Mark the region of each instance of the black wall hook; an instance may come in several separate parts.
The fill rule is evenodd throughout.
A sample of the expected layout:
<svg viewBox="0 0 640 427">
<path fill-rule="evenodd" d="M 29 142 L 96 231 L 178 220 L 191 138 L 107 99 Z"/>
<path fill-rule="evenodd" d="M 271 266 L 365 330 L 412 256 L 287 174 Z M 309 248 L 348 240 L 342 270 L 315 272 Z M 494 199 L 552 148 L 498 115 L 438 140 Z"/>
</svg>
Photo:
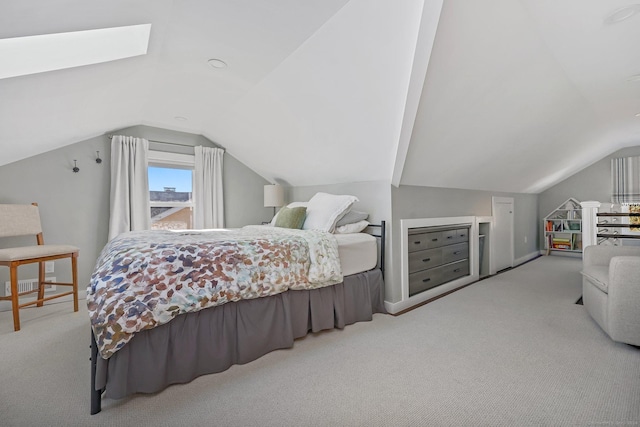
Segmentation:
<svg viewBox="0 0 640 427">
<path fill-rule="evenodd" d="M 95 152 L 97 153 L 96 162 L 98 164 L 102 163 L 102 159 L 100 157 L 99 151 Z"/>
<path fill-rule="evenodd" d="M 77 166 L 77 160 L 74 160 L 74 166 L 72 170 L 74 173 L 78 173 L 80 169 Z"/>
</svg>

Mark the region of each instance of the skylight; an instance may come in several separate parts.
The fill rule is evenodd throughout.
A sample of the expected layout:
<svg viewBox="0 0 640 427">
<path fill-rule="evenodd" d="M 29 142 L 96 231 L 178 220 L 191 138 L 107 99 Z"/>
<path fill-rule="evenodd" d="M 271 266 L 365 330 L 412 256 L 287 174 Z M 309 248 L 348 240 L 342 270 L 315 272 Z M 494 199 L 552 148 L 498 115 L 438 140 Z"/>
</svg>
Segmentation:
<svg viewBox="0 0 640 427">
<path fill-rule="evenodd" d="M 0 79 L 100 63 L 146 54 L 150 34 L 151 24 L 143 24 L 128 26 L 52 34 L 0 39 Z"/>
</svg>

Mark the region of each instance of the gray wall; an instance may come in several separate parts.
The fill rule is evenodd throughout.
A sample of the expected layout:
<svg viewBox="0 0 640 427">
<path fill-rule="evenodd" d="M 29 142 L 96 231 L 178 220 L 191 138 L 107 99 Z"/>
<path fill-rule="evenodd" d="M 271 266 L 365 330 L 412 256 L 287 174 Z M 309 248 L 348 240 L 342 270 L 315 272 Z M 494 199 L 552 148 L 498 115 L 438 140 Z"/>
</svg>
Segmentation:
<svg viewBox="0 0 640 427">
<path fill-rule="evenodd" d="M 353 194 L 361 200 L 354 205 L 354 209 L 370 212 L 371 222 L 387 221 L 387 249 L 385 283 L 387 301 L 396 302 L 400 300 L 400 264 L 400 219 L 460 216 L 491 216 L 491 196 L 513 197 L 515 210 L 514 223 L 515 259 L 524 258 L 537 253 L 539 248 L 536 236 L 538 232 L 538 195 L 520 194 L 412 186 L 393 187 L 387 182 L 378 181 L 356 183 L 286 188 L 286 202 L 309 200 L 316 192 L 321 191 L 336 194 Z M 527 243 L 523 242 L 526 235 Z"/>
<path fill-rule="evenodd" d="M 535 237 L 538 233 L 538 223 L 537 216 L 538 196 L 534 194 L 521 194 L 415 186 L 402 186 L 392 189 L 392 231 L 395 236 L 399 236 L 393 240 L 391 251 L 392 257 L 390 264 L 392 268 L 387 275 L 386 300 L 393 302 L 400 301 L 401 297 L 400 244 L 400 219 L 407 219 L 447 217 L 464 216 L 492 216 L 491 208 L 492 196 L 514 198 L 514 256 L 516 260 L 531 256 L 539 251 L 538 241 Z"/>
<path fill-rule="evenodd" d="M 80 289 L 85 288 L 99 252 L 107 239 L 108 228 L 110 176 L 109 171 L 109 140 L 105 137 L 98 137 L 61 148 L 0 167 L 0 181 L 5 183 L 0 191 L 0 203 L 28 204 L 36 201 L 39 205 L 45 243 L 56 244 L 71 244 L 80 248 L 78 263 Z M 51 274 L 59 281 L 70 281 L 70 263 L 66 260 L 55 261 L 55 273 Z M 25 266 L 19 268 L 19 279 L 29 279 L 37 277 L 37 269 L 33 266 Z M 17 243 L 30 245 L 35 244 L 35 239 L 23 237 L 12 241 L 0 241 L 3 247 L 11 246 Z M 8 269 L 2 268 L 0 272 L 0 283 L 4 284 L 8 277 Z M 72 172 L 74 158 L 78 161 L 79 173 Z M 100 165 L 95 162 L 96 151 L 100 151 L 100 155 L 103 161 Z M 4 302 L 4 309 L 8 309 L 9 304 Z M 4 293 L 4 285 L 0 291 Z"/>
<path fill-rule="evenodd" d="M 388 273 L 392 268 L 393 258 L 390 253 L 394 236 L 390 226 L 392 221 L 392 213 L 391 186 L 389 182 L 383 181 L 372 181 L 368 182 L 362 182 L 314 186 L 286 187 L 286 202 L 301 201 L 307 201 L 317 192 L 324 192 L 332 194 L 346 194 L 353 195 L 359 198 L 359 201 L 354 204 L 353 209 L 369 213 L 368 221 L 375 224 L 379 224 L 382 220 L 386 221 L 387 226 L 386 239 L 386 258 L 385 287 L 389 288 L 393 286 L 387 277 L 391 278 Z"/>
<path fill-rule="evenodd" d="M 618 157 L 640 156 L 640 146 L 636 146 L 622 149 L 600 160 L 543 192 L 539 196 L 539 203 L 538 220 L 541 225 L 544 217 L 554 210 L 569 198 L 574 198 L 581 202 L 584 201 L 591 201 L 610 202 L 612 186 L 611 177 L 611 159 Z M 541 226 L 538 236 L 540 246 L 544 248 L 544 233 Z"/>
<path fill-rule="evenodd" d="M 0 167 L 0 182 L 4 183 L 0 192 L 0 203 L 25 203 L 38 202 L 40 207 L 45 243 L 71 244 L 80 247 L 79 268 L 80 289 L 86 287 L 100 251 L 107 241 L 108 229 L 110 181 L 110 140 L 105 136 L 100 136 Z M 271 210 L 262 205 L 263 187 L 268 182 L 228 154 L 224 154 L 224 175 L 225 220 L 227 227 L 238 227 L 249 224 L 258 224 L 270 215 Z M 202 136 L 144 126 L 134 126 L 113 133 L 181 144 L 211 146 L 215 145 Z M 70 280 L 69 261 L 56 261 L 54 275 L 58 281 Z M 150 143 L 152 149 L 193 154 L 193 148 Z M 31 266 L 24 266 L 18 270 L 22 279 L 37 277 L 37 270 Z M 19 244 L 36 244 L 32 239 L 16 238 L 1 242 L 3 247 Z M 8 269 L 0 269 L 0 281 L 3 285 L 8 278 Z M 79 173 L 72 172 L 74 158 L 78 161 Z M 100 164 L 95 163 L 97 150 L 104 161 Z M 8 309 L 9 302 L 3 304 L 0 309 Z M 4 286 L 1 286 L 0 293 L 4 294 Z"/>
<path fill-rule="evenodd" d="M 380 181 L 297 187 L 286 187 L 286 202 L 309 200 L 318 190 L 335 194 L 352 194 L 360 198 L 353 208 L 368 212 L 372 222 L 387 221 L 387 301 L 399 302 L 400 276 L 399 232 L 401 219 L 455 216 L 491 216 L 491 196 L 513 197 L 515 204 L 515 259 L 524 258 L 539 250 L 540 240 L 533 237 L 541 234 L 541 212 L 547 212 L 571 196 L 581 199 L 609 199 L 609 162 L 605 159 L 539 195 L 521 194 L 411 186 L 392 187 L 388 182 Z M 29 203 L 36 200 L 40 204 L 46 241 L 52 243 L 68 243 L 81 247 L 79 268 L 80 278 L 83 287 L 87 284 L 97 256 L 107 240 L 109 207 L 110 163 L 110 140 L 105 136 L 100 136 L 17 162 L 0 167 L 0 180 L 11 185 L 5 185 L 0 193 L 0 203 Z M 238 227 L 270 220 L 273 210 L 262 206 L 263 186 L 269 183 L 230 155 L 225 154 L 224 165 L 225 215 L 226 227 Z M 136 126 L 112 132 L 179 144 L 214 146 L 212 142 L 202 136 L 145 126 Z M 180 153 L 192 153 L 192 148 L 150 143 L 151 148 Z M 70 273 L 64 262 L 56 262 L 55 277 L 64 281 Z M 640 147 L 620 151 L 616 155 L 640 155 Z M 75 175 L 71 170 L 75 158 L 81 172 Z M 95 164 L 95 153 L 99 150 L 104 163 Z M 22 278 L 34 277 L 34 273 L 27 272 Z"/>
<path fill-rule="evenodd" d="M 313 186 L 285 187 L 285 202 L 288 203 L 296 201 L 308 201 L 312 196 L 318 192 L 324 192 L 332 194 L 345 194 L 354 195 L 360 199 L 353 205 L 353 209 L 369 213 L 369 217 L 368 221 L 372 223 L 378 223 L 382 220 L 390 221 L 391 217 L 391 196 L 389 183 L 382 181 L 371 181 L 369 182 L 363 182 Z"/>
</svg>

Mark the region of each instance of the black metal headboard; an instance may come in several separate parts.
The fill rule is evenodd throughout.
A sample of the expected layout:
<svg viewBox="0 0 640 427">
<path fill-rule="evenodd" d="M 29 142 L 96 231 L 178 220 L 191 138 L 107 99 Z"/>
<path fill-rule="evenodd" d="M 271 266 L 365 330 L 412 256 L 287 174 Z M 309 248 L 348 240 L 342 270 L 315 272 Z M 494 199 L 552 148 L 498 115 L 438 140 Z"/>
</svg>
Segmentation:
<svg viewBox="0 0 640 427">
<path fill-rule="evenodd" d="M 383 219 L 379 224 L 369 224 L 368 227 L 380 228 L 380 234 L 375 234 L 371 233 L 372 236 L 380 238 L 380 270 L 384 276 L 385 256 L 386 230 L 386 223 Z"/>
</svg>

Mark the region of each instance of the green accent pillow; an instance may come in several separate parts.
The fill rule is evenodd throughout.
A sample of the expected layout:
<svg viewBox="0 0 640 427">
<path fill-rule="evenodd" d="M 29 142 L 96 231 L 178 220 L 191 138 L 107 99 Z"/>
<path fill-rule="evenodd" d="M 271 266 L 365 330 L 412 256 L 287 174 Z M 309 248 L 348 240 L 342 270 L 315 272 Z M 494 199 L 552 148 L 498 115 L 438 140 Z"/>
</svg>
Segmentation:
<svg viewBox="0 0 640 427">
<path fill-rule="evenodd" d="M 278 213 L 275 224 L 275 227 L 289 228 L 294 229 L 301 229 L 304 223 L 306 216 L 306 207 L 295 207 L 293 208 L 283 207 Z"/>
</svg>

